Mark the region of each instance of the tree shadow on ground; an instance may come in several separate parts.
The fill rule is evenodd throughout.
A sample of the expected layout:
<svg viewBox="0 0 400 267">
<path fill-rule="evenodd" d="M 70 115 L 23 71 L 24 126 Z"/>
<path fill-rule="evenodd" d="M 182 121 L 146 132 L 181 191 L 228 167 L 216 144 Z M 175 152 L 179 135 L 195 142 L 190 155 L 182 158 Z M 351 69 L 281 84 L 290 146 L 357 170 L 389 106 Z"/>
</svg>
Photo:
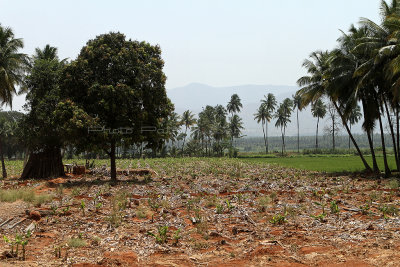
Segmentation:
<svg viewBox="0 0 400 267">
<path fill-rule="evenodd" d="M 56 187 L 61 184 L 66 188 L 83 187 L 99 186 L 108 184 L 108 185 L 112 186 L 125 185 L 133 184 L 138 185 L 146 185 L 154 181 L 153 180 L 153 179 L 146 177 L 139 177 L 141 178 L 135 177 L 131 177 L 127 179 L 120 179 L 116 181 L 112 181 L 111 179 L 87 179 L 87 177 L 80 179 L 79 180 L 75 178 L 73 179 L 67 179 L 69 178 L 67 175 L 66 180 L 68 180 L 64 183 L 57 184 L 55 183 L 51 183 L 51 181 L 47 181 L 49 187 Z"/>
</svg>

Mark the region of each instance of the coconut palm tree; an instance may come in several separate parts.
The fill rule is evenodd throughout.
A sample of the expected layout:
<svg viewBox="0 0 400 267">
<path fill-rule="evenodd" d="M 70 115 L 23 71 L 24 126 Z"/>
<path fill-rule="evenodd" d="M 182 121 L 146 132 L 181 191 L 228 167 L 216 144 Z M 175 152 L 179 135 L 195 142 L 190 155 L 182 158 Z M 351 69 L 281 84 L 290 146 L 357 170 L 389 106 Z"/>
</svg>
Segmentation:
<svg viewBox="0 0 400 267">
<path fill-rule="evenodd" d="M 181 125 L 185 126 L 185 130 L 183 142 L 182 147 L 182 155 L 183 155 L 186 138 L 187 134 L 187 130 L 196 123 L 196 119 L 195 119 L 193 114 L 188 110 L 187 110 L 182 114 Z"/>
<path fill-rule="evenodd" d="M 326 106 L 321 99 L 317 99 L 312 105 L 311 110 L 313 117 L 315 117 L 317 118 L 316 137 L 316 151 L 318 148 L 318 136 L 319 120 L 324 118 L 326 114 L 327 110 L 326 111 Z"/>
<path fill-rule="evenodd" d="M 359 66 L 363 66 L 368 61 L 368 57 L 364 56 L 364 51 L 360 51 L 356 48 L 360 42 L 360 40 L 364 40 L 369 33 L 366 27 L 357 28 L 352 24 L 348 33 L 342 32 L 342 36 L 338 39 L 339 47 L 331 52 L 330 66 L 328 70 L 325 74 L 329 79 L 329 83 L 327 83 L 327 87 L 334 105 L 338 101 L 340 108 L 335 108 L 342 120 L 342 123 L 348 133 L 349 137 L 361 158 L 367 170 L 369 169 L 353 136 L 350 128 L 348 124 L 348 117 L 354 107 L 361 101 L 364 111 L 364 119 L 363 128 L 367 135 L 368 140 L 373 161 L 373 171 L 379 173 L 379 170 L 376 159 L 372 139 L 372 133 L 375 126 L 376 114 L 376 105 L 373 97 L 371 97 L 371 91 L 369 86 L 360 86 L 360 78 L 355 77 L 354 75 Z"/>
<path fill-rule="evenodd" d="M 282 143 L 282 155 L 284 154 L 285 150 L 285 136 L 287 125 L 290 121 L 291 113 L 293 110 L 293 103 L 291 99 L 287 98 L 280 104 L 280 105 L 274 117 L 277 119 L 275 126 L 276 127 L 281 129 Z"/>
<path fill-rule="evenodd" d="M 325 96 L 327 96 L 335 107 L 342 121 L 342 123 L 350 137 L 367 171 L 373 171 L 365 159 L 348 126 L 343 111 L 343 105 L 346 103 L 347 99 L 355 99 L 350 97 L 345 88 L 355 87 L 355 81 L 352 79 L 354 71 L 348 70 L 346 68 L 337 70 L 332 66 L 334 59 L 334 55 L 343 51 L 335 51 L 331 53 L 328 51 L 317 51 L 310 54 L 310 59 L 306 59 L 303 63 L 303 67 L 305 67 L 309 75 L 301 77 L 297 82 L 300 87 L 296 94 L 302 96 L 302 103 L 303 107 L 308 105 Z M 346 67 L 350 64 L 341 64 L 342 57 L 338 57 L 336 60 L 336 65 Z M 344 89 L 341 92 L 340 89 Z"/>
<path fill-rule="evenodd" d="M 232 117 L 234 113 L 236 113 L 240 112 L 241 108 L 243 107 L 241 101 L 240 97 L 236 94 L 233 94 L 231 97 L 230 101 L 228 102 L 227 107 L 228 112 L 232 114 Z"/>
<path fill-rule="evenodd" d="M 265 95 L 263 100 L 261 100 L 262 104 L 264 104 L 266 109 L 265 126 L 266 137 L 267 143 L 266 151 L 267 155 L 269 153 L 268 148 L 269 148 L 268 133 L 268 124 L 271 120 L 274 115 L 277 103 L 275 96 L 271 93 L 269 93 L 266 97 Z"/>
<path fill-rule="evenodd" d="M 231 146 L 233 146 L 233 142 L 234 138 L 240 138 L 242 128 L 243 129 L 244 129 L 242 120 L 239 116 L 235 114 L 234 116 L 230 118 L 229 127 L 230 134 L 231 138 Z"/>
<path fill-rule="evenodd" d="M 296 94 L 292 96 L 293 100 L 293 105 L 295 110 L 296 108 L 297 125 L 297 148 L 299 154 L 299 152 L 299 119 L 299 110 L 301 110 L 302 109 L 301 96 Z"/>
<path fill-rule="evenodd" d="M 167 119 L 166 124 L 166 128 L 167 137 L 166 141 L 171 141 L 173 147 L 175 142 L 177 141 L 177 138 L 179 134 L 179 129 L 181 125 L 181 119 L 179 115 L 175 112 L 172 112 Z"/>
<path fill-rule="evenodd" d="M 268 114 L 268 112 L 265 104 L 261 103 L 257 111 L 254 115 L 254 119 L 258 121 L 256 122 L 259 123 L 261 122 L 262 126 L 264 141 L 266 152 L 267 154 L 268 152 L 267 141 L 264 126 L 264 124 L 267 118 Z"/>
<path fill-rule="evenodd" d="M 40 59 L 47 60 L 51 60 L 56 59 L 58 58 L 57 54 L 58 54 L 57 48 L 55 47 L 53 47 L 48 44 L 42 49 L 38 48 L 35 49 L 35 53 L 36 53 L 33 57 L 34 60 Z"/>
<path fill-rule="evenodd" d="M 227 138 L 228 134 L 228 124 L 226 119 L 227 111 L 224 106 L 220 105 L 216 105 L 218 106 L 215 106 L 215 122 L 213 128 L 213 135 L 216 142 L 215 146 L 214 147 L 215 151 L 221 156 L 223 155 L 223 151 L 224 147 L 221 145 L 221 141 L 226 138 Z"/>
<path fill-rule="evenodd" d="M 3 105 L 8 105 L 12 108 L 12 101 L 13 97 L 16 93 L 16 86 L 23 85 L 23 81 L 25 70 L 26 70 L 27 56 L 22 53 L 18 51 L 24 47 L 22 39 L 16 39 L 12 30 L 8 27 L 3 27 L 0 23 L 0 103 Z"/>
<path fill-rule="evenodd" d="M 385 169 L 385 175 L 389 176 L 391 172 L 388 165 L 382 116 L 386 113 L 394 149 L 397 168 L 400 169 L 400 164 L 397 151 L 397 147 L 395 139 L 393 125 L 389 113 L 389 109 L 387 103 L 392 98 L 390 90 L 392 82 L 385 74 L 385 67 L 389 64 L 392 52 L 395 48 L 390 44 L 391 40 L 391 30 L 384 25 L 379 25 L 368 19 L 362 18 L 359 24 L 366 29 L 367 34 L 354 49 L 367 59 L 363 64 L 358 67 L 354 73 L 354 77 L 358 78 L 357 90 L 364 89 L 365 93 L 368 97 L 369 104 L 362 106 L 368 109 L 373 109 L 370 113 L 369 120 L 373 116 L 374 120 L 378 119 L 381 136 L 382 149 Z"/>
<path fill-rule="evenodd" d="M 24 75 L 26 69 L 27 57 L 24 53 L 19 53 L 19 50 L 23 48 L 23 43 L 22 39 L 15 38 L 13 31 L 8 27 L 3 27 L 0 23 L 0 105 L 8 105 L 12 108 L 12 103 L 13 97 L 16 93 L 16 86 L 23 85 L 23 81 Z M 3 178 L 7 178 L 7 173 L 6 171 L 3 156 L 2 159 L 2 172 Z M 1 156 L 3 154 L 1 150 L 0 152 Z"/>
</svg>

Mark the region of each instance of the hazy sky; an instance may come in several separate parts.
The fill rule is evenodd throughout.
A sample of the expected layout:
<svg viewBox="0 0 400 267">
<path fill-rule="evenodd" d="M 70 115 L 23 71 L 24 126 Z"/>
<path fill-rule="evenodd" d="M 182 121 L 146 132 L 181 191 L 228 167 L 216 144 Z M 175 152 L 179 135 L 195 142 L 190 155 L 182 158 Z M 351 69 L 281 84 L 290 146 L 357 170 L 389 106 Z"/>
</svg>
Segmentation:
<svg viewBox="0 0 400 267">
<path fill-rule="evenodd" d="M 255 0 L 146 0 L 139 1 L 72 0 L 57 1 L 52 0 L 0 0 L 0 24 L 12 27 L 16 36 L 24 39 L 25 45 L 24 52 L 31 55 L 36 47 L 42 47 L 48 44 L 58 47 L 60 57 L 74 59 L 83 45 L 97 35 L 111 31 L 119 31 L 125 34 L 128 38 L 147 41 L 161 46 L 165 63 L 165 72 L 168 78 L 166 88 L 173 88 L 195 82 L 218 86 L 249 84 L 295 85 L 296 80 L 305 73 L 301 66 L 302 61 L 315 49 L 330 49 L 336 46 L 336 40 L 340 35 L 339 29 L 347 30 L 351 23 L 357 23 L 360 17 L 367 17 L 379 22 L 379 8 L 380 0 L 289 0 L 285 1 Z"/>
</svg>

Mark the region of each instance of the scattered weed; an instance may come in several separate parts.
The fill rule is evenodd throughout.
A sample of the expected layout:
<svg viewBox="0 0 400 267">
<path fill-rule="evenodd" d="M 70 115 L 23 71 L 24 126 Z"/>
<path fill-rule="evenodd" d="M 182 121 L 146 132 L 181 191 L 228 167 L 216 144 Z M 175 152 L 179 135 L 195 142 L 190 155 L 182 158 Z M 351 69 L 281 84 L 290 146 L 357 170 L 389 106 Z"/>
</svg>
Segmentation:
<svg viewBox="0 0 400 267">
<path fill-rule="evenodd" d="M 284 224 L 287 220 L 286 219 L 286 215 L 278 214 L 274 216 L 273 216 L 271 220 L 270 219 L 270 223 L 278 225 Z"/>
<path fill-rule="evenodd" d="M 87 245 L 86 241 L 82 239 L 79 237 L 77 238 L 73 238 L 69 239 L 67 243 L 69 247 L 78 248 L 87 246 Z"/>
</svg>

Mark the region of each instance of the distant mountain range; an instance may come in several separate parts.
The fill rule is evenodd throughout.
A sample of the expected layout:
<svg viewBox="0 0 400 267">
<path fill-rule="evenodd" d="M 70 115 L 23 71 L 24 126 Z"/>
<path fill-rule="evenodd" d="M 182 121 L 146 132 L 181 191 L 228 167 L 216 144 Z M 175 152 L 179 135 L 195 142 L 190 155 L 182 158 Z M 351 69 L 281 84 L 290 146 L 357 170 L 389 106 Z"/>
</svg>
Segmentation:
<svg viewBox="0 0 400 267">
<path fill-rule="evenodd" d="M 278 103 L 287 97 L 291 98 L 299 88 L 295 86 L 256 85 L 244 85 L 224 87 L 215 87 L 199 83 L 192 83 L 186 86 L 166 90 L 168 95 L 175 106 L 175 110 L 178 114 L 182 114 L 186 110 L 190 110 L 197 115 L 206 105 L 210 105 L 214 106 L 220 104 L 226 106 L 232 94 L 238 94 L 243 104 L 243 108 L 239 115 L 242 117 L 245 129 L 242 134 L 249 136 L 262 136 L 262 130 L 261 125 L 254 120 L 254 115 L 260 104 L 260 100 L 264 98 L 268 93 L 272 93 L 276 96 Z M 300 129 L 300 135 L 315 135 L 316 123 L 317 120 L 311 116 L 310 107 L 299 113 Z M 287 129 L 287 135 L 297 135 L 296 118 L 296 113 L 293 113 L 290 124 Z M 270 136 L 276 136 L 280 135 L 280 129 L 274 128 L 275 119 L 269 125 L 268 131 Z M 324 134 L 324 126 L 330 122 L 325 119 L 320 122 L 319 131 L 320 136 Z M 360 125 L 353 126 L 354 132 L 361 132 Z M 341 134 L 345 134 L 344 129 Z"/>
</svg>

